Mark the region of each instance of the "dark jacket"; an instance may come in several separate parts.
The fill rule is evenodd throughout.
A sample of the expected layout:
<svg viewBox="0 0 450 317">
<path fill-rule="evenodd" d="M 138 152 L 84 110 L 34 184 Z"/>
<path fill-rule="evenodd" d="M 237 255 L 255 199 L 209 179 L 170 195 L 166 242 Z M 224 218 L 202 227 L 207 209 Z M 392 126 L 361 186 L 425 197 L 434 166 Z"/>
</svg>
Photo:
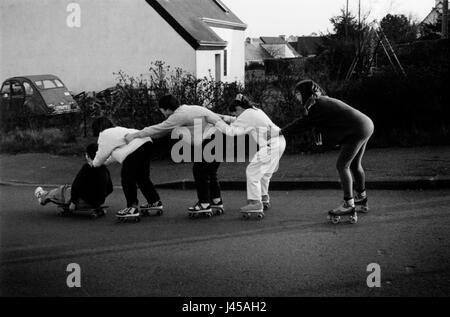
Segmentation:
<svg viewBox="0 0 450 317">
<path fill-rule="evenodd" d="M 103 204 L 106 198 L 113 190 L 112 182 L 109 171 L 106 166 L 103 165 L 99 167 L 92 167 L 86 163 L 83 166 L 75 178 L 72 184 L 71 195 L 71 202 L 77 204 L 80 199 L 93 206 L 99 206 Z"/>
<path fill-rule="evenodd" d="M 309 110 L 307 115 L 292 122 L 282 129 L 282 134 L 286 136 L 290 136 L 314 127 L 316 131 L 322 133 L 323 137 L 324 143 L 329 144 L 342 144 L 348 142 L 353 142 L 371 135 L 373 131 L 373 124 L 370 118 L 356 109 L 339 100 L 325 96 L 321 96 Z"/>
</svg>

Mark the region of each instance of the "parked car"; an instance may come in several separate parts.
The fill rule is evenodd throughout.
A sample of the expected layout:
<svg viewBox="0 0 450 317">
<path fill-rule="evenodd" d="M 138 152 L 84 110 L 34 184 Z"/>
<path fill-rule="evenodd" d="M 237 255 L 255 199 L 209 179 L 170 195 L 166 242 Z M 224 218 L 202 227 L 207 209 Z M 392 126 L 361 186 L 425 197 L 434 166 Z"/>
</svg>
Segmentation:
<svg viewBox="0 0 450 317">
<path fill-rule="evenodd" d="M 0 110 L 3 117 L 19 116 L 23 115 L 30 116 L 52 116 L 69 113 L 79 112 L 80 108 L 72 96 L 68 89 L 56 75 L 46 75 L 19 76 L 6 79 L 3 83 L 0 90 Z"/>
</svg>

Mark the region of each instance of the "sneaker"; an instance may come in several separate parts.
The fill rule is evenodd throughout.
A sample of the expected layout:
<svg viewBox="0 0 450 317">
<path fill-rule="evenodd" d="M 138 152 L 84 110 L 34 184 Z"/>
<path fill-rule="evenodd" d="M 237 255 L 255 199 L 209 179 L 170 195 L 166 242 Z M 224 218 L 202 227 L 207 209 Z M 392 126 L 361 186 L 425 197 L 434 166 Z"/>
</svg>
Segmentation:
<svg viewBox="0 0 450 317">
<path fill-rule="evenodd" d="M 247 205 L 243 207 L 240 208 L 241 212 L 262 212 L 264 207 L 263 208 L 263 203 L 260 201 L 256 202 L 251 202 Z"/>
<path fill-rule="evenodd" d="M 118 217 L 135 217 L 139 216 L 139 211 L 137 208 L 133 207 L 127 207 L 117 212 L 116 215 Z"/>
<path fill-rule="evenodd" d="M 264 210 L 266 210 L 270 208 L 271 207 L 270 200 L 270 199 L 269 195 L 263 195 L 261 201 L 262 199 L 263 209 Z"/>
<path fill-rule="evenodd" d="M 361 197 L 363 196 L 356 195 L 355 198 L 355 205 L 356 209 L 360 212 L 367 213 L 369 210 L 368 204 L 368 200 L 367 196 Z"/>
<path fill-rule="evenodd" d="M 49 192 L 47 192 L 41 187 L 37 187 L 34 192 L 35 197 L 39 200 L 38 201 L 41 205 L 45 205 L 48 201 L 45 199 L 45 195 Z"/>
<path fill-rule="evenodd" d="M 198 202 L 193 206 L 188 208 L 188 211 L 193 212 L 212 212 L 212 209 L 210 204 L 208 204 L 208 206 L 206 208 L 202 206 L 200 202 Z"/>
<path fill-rule="evenodd" d="M 149 203 L 140 206 L 140 209 L 151 210 L 161 210 L 163 209 L 163 205 L 161 201 L 158 201 L 153 203 Z"/>
<path fill-rule="evenodd" d="M 213 203 L 215 202 L 211 201 L 210 206 L 213 208 L 222 208 L 224 207 L 222 199 L 217 203 Z"/>
<path fill-rule="evenodd" d="M 352 205 L 350 204 L 346 201 L 344 201 L 341 205 L 334 209 L 329 212 L 332 213 L 336 215 L 343 215 L 355 212 L 355 205 Z"/>
</svg>

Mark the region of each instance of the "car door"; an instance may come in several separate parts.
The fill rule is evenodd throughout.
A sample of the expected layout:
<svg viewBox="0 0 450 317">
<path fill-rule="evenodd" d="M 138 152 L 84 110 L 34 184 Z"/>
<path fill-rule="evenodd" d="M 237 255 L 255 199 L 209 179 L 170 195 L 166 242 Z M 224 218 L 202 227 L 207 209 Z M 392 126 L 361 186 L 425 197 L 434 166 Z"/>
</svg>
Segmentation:
<svg viewBox="0 0 450 317">
<path fill-rule="evenodd" d="M 24 110 L 24 104 L 26 97 L 25 90 L 21 82 L 17 80 L 11 80 L 11 93 L 10 106 L 9 110 L 14 116 L 18 116 L 22 117 L 27 115 Z"/>
</svg>

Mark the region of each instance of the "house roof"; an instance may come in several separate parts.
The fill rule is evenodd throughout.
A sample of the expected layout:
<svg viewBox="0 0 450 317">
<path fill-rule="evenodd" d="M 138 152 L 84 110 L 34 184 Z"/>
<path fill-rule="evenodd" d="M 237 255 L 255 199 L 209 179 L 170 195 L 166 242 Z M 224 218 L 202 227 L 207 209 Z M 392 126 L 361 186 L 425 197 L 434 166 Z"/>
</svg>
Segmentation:
<svg viewBox="0 0 450 317">
<path fill-rule="evenodd" d="M 196 50 L 213 49 L 224 49 L 228 43 L 218 36 L 211 28 L 211 26 L 231 29 L 244 30 L 248 27 L 219 0 L 145 0 Z"/>
<path fill-rule="evenodd" d="M 260 37 L 264 44 L 287 44 L 286 40 L 280 37 Z"/>
<path fill-rule="evenodd" d="M 249 62 L 254 61 L 262 61 L 266 59 L 272 58 L 272 57 L 259 43 L 253 44 L 245 42 L 245 61 Z"/>
<path fill-rule="evenodd" d="M 290 45 L 300 54 L 304 56 L 317 55 L 319 52 L 320 48 L 322 45 L 322 39 L 321 37 L 313 36 L 302 36 L 297 38 L 297 42 L 290 42 Z"/>
</svg>

